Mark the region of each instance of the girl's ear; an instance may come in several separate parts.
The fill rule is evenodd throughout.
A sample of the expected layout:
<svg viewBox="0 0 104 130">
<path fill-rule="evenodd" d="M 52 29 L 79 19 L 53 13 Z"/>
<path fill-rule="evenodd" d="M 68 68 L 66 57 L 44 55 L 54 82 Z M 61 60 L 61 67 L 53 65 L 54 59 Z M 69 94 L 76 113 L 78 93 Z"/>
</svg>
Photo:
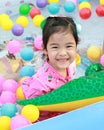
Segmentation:
<svg viewBox="0 0 104 130">
<path fill-rule="evenodd" d="M 47 55 L 47 48 L 46 50 L 43 43 L 42 46 L 44 55 Z"/>
</svg>

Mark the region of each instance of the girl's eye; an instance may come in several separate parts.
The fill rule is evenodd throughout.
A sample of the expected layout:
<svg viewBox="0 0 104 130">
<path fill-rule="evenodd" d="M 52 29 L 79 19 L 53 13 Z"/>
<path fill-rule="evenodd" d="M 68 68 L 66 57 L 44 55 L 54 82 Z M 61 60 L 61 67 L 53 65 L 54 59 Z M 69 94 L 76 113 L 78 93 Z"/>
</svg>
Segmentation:
<svg viewBox="0 0 104 130">
<path fill-rule="evenodd" d="M 65 46 L 68 48 L 73 47 L 71 46 Z"/>
<path fill-rule="evenodd" d="M 55 47 L 51 47 L 54 48 L 59 48 L 57 46 L 53 46 Z"/>
</svg>

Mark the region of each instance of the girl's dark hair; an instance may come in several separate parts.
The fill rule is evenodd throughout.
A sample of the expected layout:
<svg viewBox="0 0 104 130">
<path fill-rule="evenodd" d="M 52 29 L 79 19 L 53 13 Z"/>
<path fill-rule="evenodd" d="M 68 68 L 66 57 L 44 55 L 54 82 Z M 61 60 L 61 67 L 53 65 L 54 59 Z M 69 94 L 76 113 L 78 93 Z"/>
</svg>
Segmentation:
<svg viewBox="0 0 104 130">
<path fill-rule="evenodd" d="M 43 39 L 43 43 L 45 50 L 47 48 L 47 44 L 50 36 L 54 33 L 61 32 L 66 32 L 64 31 L 69 30 L 71 32 L 75 39 L 76 45 L 77 45 L 79 40 L 78 37 L 76 25 L 74 21 L 71 17 L 59 17 L 61 16 L 57 17 L 49 17 L 51 16 L 47 17 L 47 18 L 44 25 L 42 33 Z"/>
</svg>

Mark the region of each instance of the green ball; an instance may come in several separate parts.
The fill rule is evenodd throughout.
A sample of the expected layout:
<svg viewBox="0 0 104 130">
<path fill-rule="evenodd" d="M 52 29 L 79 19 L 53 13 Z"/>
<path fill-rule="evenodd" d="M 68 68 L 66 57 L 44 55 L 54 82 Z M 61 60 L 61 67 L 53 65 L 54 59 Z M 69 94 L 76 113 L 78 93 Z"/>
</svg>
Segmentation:
<svg viewBox="0 0 104 130">
<path fill-rule="evenodd" d="M 46 22 L 46 19 L 45 19 L 41 22 L 40 26 L 42 30 L 43 29 Z"/>
<path fill-rule="evenodd" d="M 31 8 L 29 4 L 23 3 L 25 4 L 22 4 L 19 8 L 19 10 L 20 14 L 24 15 L 28 15 L 30 11 Z"/>
</svg>

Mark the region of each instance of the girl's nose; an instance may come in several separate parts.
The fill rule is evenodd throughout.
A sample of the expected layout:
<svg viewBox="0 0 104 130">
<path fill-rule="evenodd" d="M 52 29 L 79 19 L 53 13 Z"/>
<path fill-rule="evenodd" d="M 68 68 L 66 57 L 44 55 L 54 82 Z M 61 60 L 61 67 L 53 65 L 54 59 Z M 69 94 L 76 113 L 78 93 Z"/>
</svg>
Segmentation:
<svg viewBox="0 0 104 130">
<path fill-rule="evenodd" d="M 64 56 L 68 55 L 67 54 L 66 50 L 64 49 L 60 49 L 59 54 L 59 55 Z"/>
</svg>

